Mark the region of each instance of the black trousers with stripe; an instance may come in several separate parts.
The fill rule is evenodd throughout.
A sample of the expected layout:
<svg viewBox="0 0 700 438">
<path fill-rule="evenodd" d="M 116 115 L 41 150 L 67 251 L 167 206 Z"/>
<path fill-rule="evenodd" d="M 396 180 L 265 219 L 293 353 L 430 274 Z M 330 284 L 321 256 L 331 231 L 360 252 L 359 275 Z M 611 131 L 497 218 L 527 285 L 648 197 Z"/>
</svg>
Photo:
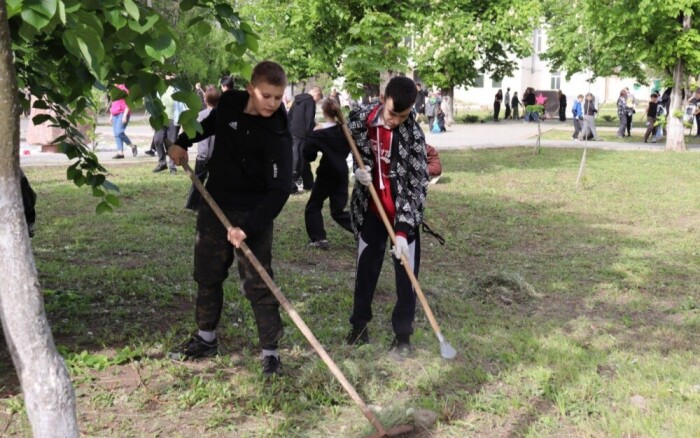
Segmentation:
<svg viewBox="0 0 700 438">
<path fill-rule="evenodd" d="M 372 303 L 385 255 L 388 237 L 388 233 L 380 218 L 369 210 L 364 219 L 358 242 L 358 251 L 355 286 L 353 312 L 350 318 L 350 324 L 364 326 L 372 320 Z M 391 259 L 394 265 L 397 300 L 392 313 L 392 325 L 394 333 L 398 336 L 410 336 L 413 332 L 413 322 L 415 318 L 416 304 L 416 295 L 405 269 L 397 259 L 392 255 Z M 420 236 L 417 228 L 407 238 L 409 245 L 409 262 L 412 266 L 414 274 L 418 276 L 420 260 Z"/>
</svg>

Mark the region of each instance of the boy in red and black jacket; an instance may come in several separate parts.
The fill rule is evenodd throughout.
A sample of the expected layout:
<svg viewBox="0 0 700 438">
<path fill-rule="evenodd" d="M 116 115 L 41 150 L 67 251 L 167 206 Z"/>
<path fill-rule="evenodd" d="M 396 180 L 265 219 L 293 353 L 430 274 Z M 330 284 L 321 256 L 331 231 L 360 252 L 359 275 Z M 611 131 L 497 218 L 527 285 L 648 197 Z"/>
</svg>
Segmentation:
<svg viewBox="0 0 700 438">
<path fill-rule="evenodd" d="M 256 322 L 263 361 L 263 374 L 268 375 L 278 374 L 282 368 L 277 348 L 283 331 L 278 302 L 250 262 L 239 248 L 243 239 L 271 277 L 273 221 L 283 208 L 289 196 L 289 186 L 292 179 L 292 138 L 288 129 L 287 114 L 281 100 L 288 80 L 280 64 L 264 61 L 255 66 L 247 91 L 230 90 L 223 93 L 217 105 L 201 123 L 203 132 L 190 139 L 183 133 L 167 152 L 177 165 L 187 160 L 186 148 L 215 134 L 215 146 L 208 164 L 209 176 L 206 187 L 234 227 L 227 231 L 207 204 L 203 203 L 198 210 L 194 257 L 194 278 L 197 283 L 196 316 L 198 332 L 181 346 L 174 356 L 183 359 L 213 356 L 218 353 L 216 331 L 223 305 L 223 283 L 235 258 L 237 262 L 242 292 L 250 302 Z"/>
<path fill-rule="evenodd" d="M 416 294 L 401 262 L 401 256 L 406 255 L 416 276 L 419 270 L 420 258 L 419 226 L 422 222 L 428 182 L 425 139 L 412 111 L 417 92 L 413 81 L 405 77 L 394 77 L 389 82 L 380 103 L 361 108 L 351 113 L 348 124 L 363 159 L 365 170 L 359 169 L 355 163 L 355 183 L 351 200 L 351 216 L 353 228 L 358 239 L 358 252 L 353 311 L 350 320 L 352 328 L 347 338 L 348 344 L 360 344 L 369 342 L 367 325 L 372 318 L 371 306 L 385 251 L 388 233 L 370 196 L 368 185 L 373 185 L 396 234 L 396 245 L 393 249 L 397 299 L 392 315 L 392 324 L 395 336 L 390 348 L 404 354 L 411 352 L 410 337 L 413 332 L 416 303 Z"/>
</svg>

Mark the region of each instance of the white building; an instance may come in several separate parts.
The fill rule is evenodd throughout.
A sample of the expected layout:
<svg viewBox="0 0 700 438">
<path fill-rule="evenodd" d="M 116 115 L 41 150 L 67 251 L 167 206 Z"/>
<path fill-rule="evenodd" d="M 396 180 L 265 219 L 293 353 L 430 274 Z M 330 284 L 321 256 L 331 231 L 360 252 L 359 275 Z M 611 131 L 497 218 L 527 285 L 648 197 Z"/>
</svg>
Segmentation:
<svg viewBox="0 0 700 438">
<path fill-rule="evenodd" d="M 567 81 L 565 72 L 551 71 L 549 64 L 540 58 L 540 54 L 547 50 L 547 39 L 545 30 L 534 30 L 532 39 L 533 49 L 531 57 L 518 60 L 516 69 L 511 76 L 498 81 L 487 74 L 479 77 L 473 87 L 468 89 L 461 87 L 454 90 L 455 106 L 475 108 L 492 108 L 495 95 L 498 89 L 502 89 L 504 97 L 508 86 L 511 90 L 511 95 L 516 90 L 520 98 L 527 87 L 532 87 L 537 91 L 552 90 L 561 90 L 567 96 L 569 110 L 574 98 L 580 94 L 593 93 L 599 103 L 615 103 L 619 95 L 620 90 L 628 86 L 637 100 L 648 100 L 650 93 L 650 87 L 637 85 L 634 79 L 628 78 L 611 77 L 599 78 L 589 84 L 589 73 L 576 73 Z"/>
</svg>

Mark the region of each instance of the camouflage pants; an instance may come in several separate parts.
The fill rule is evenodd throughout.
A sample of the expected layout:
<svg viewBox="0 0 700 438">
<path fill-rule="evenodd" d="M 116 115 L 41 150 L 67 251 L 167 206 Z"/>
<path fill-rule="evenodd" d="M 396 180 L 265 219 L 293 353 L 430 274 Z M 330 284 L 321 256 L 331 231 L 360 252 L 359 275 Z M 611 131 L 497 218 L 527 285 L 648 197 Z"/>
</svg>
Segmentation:
<svg viewBox="0 0 700 438">
<path fill-rule="evenodd" d="M 241 250 L 236 249 L 228 242 L 226 230 L 206 202 L 202 204 L 198 212 L 196 231 L 194 262 L 194 279 L 198 286 L 196 305 L 196 322 L 200 330 L 215 331 L 221 315 L 223 302 L 223 283 L 228 276 L 228 271 L 233 263 L 235 255 L 240 278 L 241 291 L 251 303 L 257 326 L 260 345 L 262 349 L 276 349 L 283 332 L 283 327 L 279 312 L 279 303 Z M 270 276 L 274 276 L 271 266 L 272 252 L 273 227 L 271 223 L 265 230 L 253 236 L 248 236 L 245 242 Z M 247 212 L 228 210 L 224 209 L 224 213 L 234 226 L 240 225 L 246 218 Z"/>
</svg>

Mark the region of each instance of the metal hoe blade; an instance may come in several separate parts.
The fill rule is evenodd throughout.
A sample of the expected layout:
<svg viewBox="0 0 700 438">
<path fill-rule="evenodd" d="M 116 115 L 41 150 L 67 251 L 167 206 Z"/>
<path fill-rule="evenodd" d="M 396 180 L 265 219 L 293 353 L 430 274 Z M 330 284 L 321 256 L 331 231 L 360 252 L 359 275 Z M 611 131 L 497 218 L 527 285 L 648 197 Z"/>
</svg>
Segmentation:
<svg viewBox="0 0 700 438">
<path fill-rule="evenodd" d="M 437 334 L 438 338 L 440 342 L 440 352 L 442 358 L 450 360 L 455 358 L 457 354 L 456 350 L 445 340 L 442 334 Z"/>
</svg>

